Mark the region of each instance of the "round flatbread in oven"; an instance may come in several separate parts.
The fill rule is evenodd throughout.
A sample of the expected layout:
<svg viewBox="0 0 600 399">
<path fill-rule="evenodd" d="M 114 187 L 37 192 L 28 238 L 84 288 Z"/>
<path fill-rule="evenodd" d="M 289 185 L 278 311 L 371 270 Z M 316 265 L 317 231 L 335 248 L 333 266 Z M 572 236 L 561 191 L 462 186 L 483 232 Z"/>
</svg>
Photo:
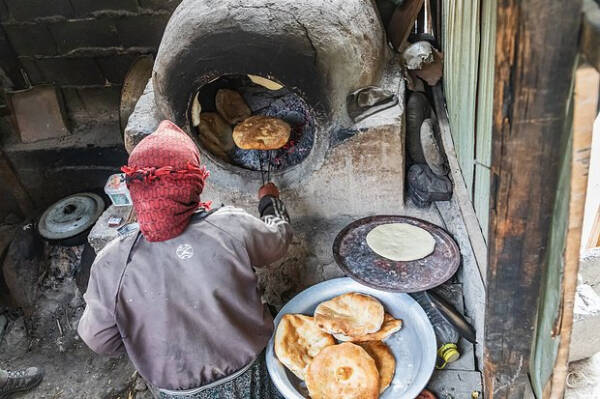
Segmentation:
<svg viewBox="0 0 600 399">
<path fill-rule="evenodd" d="M 412 261 L 421 259 L 433 253 L 435 246 L 435 239 L 430 233 L 420 227 L 405 223 L 393 223 L 376 226 L 367 234 L 366 241 L 370 248 L 379 255 L 388 259 L 396 261 Z"/>
<path fill-rule="evenodd" d="M 375 360 L 361 347 L 351 343 L 343 343 L 338 345 L 330 346 L 322 350 L 313 360 L 307 369 L 306 378 L 306 384 L 312 399 L 377 399 L 380 393 L 379 380 L 379 374 Z"/>
<path fill-rule="evenodd" d="M 369 334 L 354 337 L 341 334 L 334 334 L 335 338 L 340 341 L 360 342 L 369 341 L 382 341 L 384 340 L 394 333 L 398 331 L 402 328 L 403 324 L 402 320 L 396 319 L 391 315 L 389 313 L 385 313 L 383 323 L 380 330 L 376 332 Z"/>
<path fill-rule="evenodd" d="M 348 293 L 336 297 L 328 301 L 323 302 L 317 306 L 314 314 L 315 320 L 318 326 L 327 333 L 355 337 L 361 336 L 379 331 L 383 323 L 384 317 L 384 309 L 382 304 L 376 299 L 368 295 L 357 293 Z"/>
<path fill-rule="evenodd" d="M 239 148 L 247 150 L 269 150 L 278 149 L 284 146 L 289 140 L 291 132 L 291 126 L 286 122 L 277 118 L 258 115 L 246 119 L 235 127 L 233 131 L 233 140 Z"/>
<path fill-rule="evenodd" d="M 383 341 L 370 341 L 358 343 L 375 361 L 379 373 L 380 383 L 380 394 L 389 387 L 393 379 L 395 372 L 396 361 L 389 347 Z"/>
<path fill-rule="evenodd" d="M 228 124 L 234 125 L 250 117 L 251 115 L 251 111 L 240 93 L 234 90 L 226 89 L 219 89 L 216 94 L 215 99 L 215 104 L 217 111 Z"/>
<path fill-rule="evenodd" d="M 275 337 L 274 348 L 278 359 L 299 378 L 304 380 L 306 369 L 317 354 L 324 348 L 335 344 L 335 340 L 331 335 L 324 332 L 318 328 L 312 317 L 299 314 L 286 314 L 282 318 L 278 325 Z"/>
</svg>

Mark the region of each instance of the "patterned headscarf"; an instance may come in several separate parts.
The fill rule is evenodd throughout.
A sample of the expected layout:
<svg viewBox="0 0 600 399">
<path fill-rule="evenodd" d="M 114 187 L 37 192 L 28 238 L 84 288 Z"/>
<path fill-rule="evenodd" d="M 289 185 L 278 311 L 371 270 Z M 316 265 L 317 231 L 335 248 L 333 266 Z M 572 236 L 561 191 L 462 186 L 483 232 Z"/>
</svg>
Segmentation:
<svg viewBox="0 0 600 399">
<path fill-rule="evenodd" d="M 171 121 L 162 121 L 155 132 L 145 138 L 134 148 L 129 158 L 129 165 L 122 167 L 122 171 L 126 174 L 128 186 L 142 234 L 150 242 L 163 241 L 176 237 L 185 230 L 194 212 L 201 207 L 209 210 L 211 202 L 200 202 L 200 195 L 203 191 L 205 180 L 209 175 L 205 167 L 200 165 L 200 157 L 198 149 L 192 139 Z"/>
</svg>

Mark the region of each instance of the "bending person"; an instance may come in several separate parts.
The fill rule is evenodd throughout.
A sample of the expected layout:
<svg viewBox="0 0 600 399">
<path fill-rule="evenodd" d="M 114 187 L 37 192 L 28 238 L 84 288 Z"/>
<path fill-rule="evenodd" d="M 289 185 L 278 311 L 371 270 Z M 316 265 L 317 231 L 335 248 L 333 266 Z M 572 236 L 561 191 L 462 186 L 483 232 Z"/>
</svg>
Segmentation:
<svg viewBox="0 0 600 399">
<path fill-rule="evenodd" d="M 161 122 L 157 131 L 141 141 L 131 154 L 128 166 L 124 168 L 140 229 L 112 241 L 99 254 L 92 268 L 88 289 L 85 295 L 87 305 L 77 331 L 91 349 L 101 354 L 116 355 L 125 351 L 139 372 L 153 387 L 156 398 L 272 398 L 279 397 L 266 372 L 263 351 L 273 331 L 273 318 L 261 301 L 253 266 L 263 266 L 278 260 L 286 254 L 292 235 L 289 219 L 276 187 L 271 182 L 259 190 L 259 219 L 231 205 L 209 210 L 210 204 L 199 201 L 208 172 L 200 163 L 199 153 L 192 139 L 171 122 Z"/>
</svg>

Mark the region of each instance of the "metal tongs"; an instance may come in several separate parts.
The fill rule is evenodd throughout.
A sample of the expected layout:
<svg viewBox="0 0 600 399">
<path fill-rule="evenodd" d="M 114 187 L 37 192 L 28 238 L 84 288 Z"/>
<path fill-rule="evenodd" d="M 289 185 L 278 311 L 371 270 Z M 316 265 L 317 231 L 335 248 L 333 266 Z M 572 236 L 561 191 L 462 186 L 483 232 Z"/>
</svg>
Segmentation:
<svg viewBox="0 0 600 399">
<path fill-rule="evenodd" d="M 272 150 L 267 150 L 265 151 L 259 150 L 256 151 L 261 151 L 259 154 L 259 166 L 261 175 L 262 183 L 263 185 L 271 181 L 270 180 L 270 179 L 272 164 L 271 160 L 272 156 Z M 262 153 L 263 153 L 266 152 L 267 154 L 267 170 L 265 171 L 263 167 L 263 160 Z"/>
</svg>

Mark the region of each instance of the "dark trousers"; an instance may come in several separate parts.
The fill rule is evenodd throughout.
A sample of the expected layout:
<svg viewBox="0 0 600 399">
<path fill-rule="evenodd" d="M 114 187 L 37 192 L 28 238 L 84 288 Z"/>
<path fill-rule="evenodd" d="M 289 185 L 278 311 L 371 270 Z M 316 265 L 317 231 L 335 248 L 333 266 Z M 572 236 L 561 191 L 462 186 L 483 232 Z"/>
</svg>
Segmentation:
<svg viewBox="0 0 600 399">
<path fill-rule="evenodd" d="M 177 395 L 167 394 L 155 388 L 151 388 L 152 393 L 156 399 L 284 399 L 272 382 L 267 370 L 265 358 L 265 352 L 263 351 L 255 362 L 247 371 L 236 378 L 221 385 L 207 389 L 192 395 L 186 394 Z"/>
</svg>

